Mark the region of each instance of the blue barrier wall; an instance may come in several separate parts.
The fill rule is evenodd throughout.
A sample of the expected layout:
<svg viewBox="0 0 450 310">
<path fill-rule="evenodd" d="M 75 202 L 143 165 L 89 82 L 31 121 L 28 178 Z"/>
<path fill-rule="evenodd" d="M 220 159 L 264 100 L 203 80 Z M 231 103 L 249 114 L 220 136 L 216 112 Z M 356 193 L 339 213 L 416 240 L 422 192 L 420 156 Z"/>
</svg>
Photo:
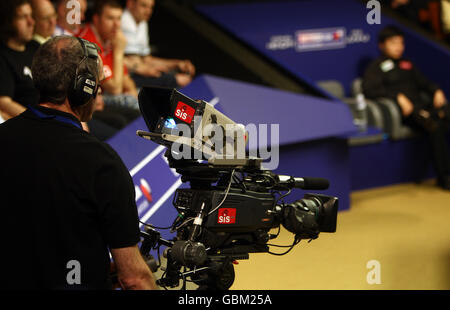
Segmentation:
<svg viewBox="0 0 450 310">
<path fill-rule="evenodd" d="M 388 24 L 395 24 L 404 29 L 406 34 L 406 56 L 413 60 L 422 71 L 440 85 L 450 95 L 450 80 L 447 75 L 450 64 L 450 52 L 444 48 L 404 27 L 386 16 L 382 15 L 381 24 L 368 25 L 366 18 L 369 11 L 362 2 L 354 0 L 323 0 L 319 1 L 309 0 L 300 1 L 280 1 L 265 3 L 231 4 L 223 5 L 198 5 L 197 10 L 235 36 L 302 80 L 312 85 L 321 80 L 336 79 L 344 85 L 347 95 L 350 95 L 350 84 L 356 77 L 361 76 L 369 61 L 379 55 L 377 44 L 377 35 L 380 29 Z"/>
</svg>

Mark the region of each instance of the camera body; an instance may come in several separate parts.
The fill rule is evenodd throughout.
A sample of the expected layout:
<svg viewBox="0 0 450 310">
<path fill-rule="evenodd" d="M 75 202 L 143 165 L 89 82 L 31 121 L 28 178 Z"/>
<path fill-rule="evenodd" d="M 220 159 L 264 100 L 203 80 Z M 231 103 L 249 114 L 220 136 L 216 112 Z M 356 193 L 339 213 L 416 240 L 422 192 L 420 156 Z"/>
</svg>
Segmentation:
<svg viewBox="0 0 450 310">
<path fill-rule="evenodd" d="M 156 261 L 149 251 L 165 246 L 164 256 L 168 259 L 163 276 L 156 282 L 163 287 L 177 287 L 182 279 L 184 289 L 187 278 L 199 285 L 199 289 L 215 289 L 224 290 L 230 288 L 234 280 L 234 261 L 249 258 L 249 253 L 263 252 L 278 255 L 284 255 L 303 239 L 312 240 L 317 238 L 321 232 L 336 232 L 338 198 L 319 194 L 306 194 L 303 198 L 288 204 L 283 199 L 290 194 L 294 188 L 320 190 L 328 188 L 328 181 L 320 178 L 299 178 L 274 174 L 268 170 L 261 169 L 261 160 L 257 158 L 219 156 L 223 150 L 234 151 L 239 143 L 236 139 L 245 144 L 247 137 L 245 130 L 204 101 L 195 101 L 174 90 L 144 86 L 139 95 L 139 105 L 150 132 L 138 131 L 138 135 L 168 147 L 166 154 L 170 167 L 175 169 L 182 177 L 182 181 L 190 184 L 190 188 L 178 189 L 174 195 L 173 204 L 178 213 L 170 228 L 172 232 L 176 232 L 176 237 L 171 240 L 162 239 L 160 233 L 150 224 L 146 224 L 147 228 L 142 233 L 141 252 L 154 272 L 161 266 L 160 255 Z M 177 143 L 188 149 L 188 154 L 206 150 L 200 147 L 209 141 L 199 134 L 198 124 L 214 125 L 217 129 L 226 125 L 240 130 L 239 134 L 233 134 L 223 139 L 225 143 L 223 148 L 207 148 L 207 153 L 201 153 L 200 159 L 177 159 L 178 154 L 172 146 Z M 294 235 L 293 245 L 281 246 L 289 249 L 283 253 L 272 253 L 269 248 L 274 245 L 268 242 L 277 237 L 282 226 Z M 189 132 L 190 136 L 180 136 L 182 131 Z M 278 228 L 278 234 L 270 233 L 273 228 Z"/>
<path fill-rule="evenodd" d="M 213 207 L 218 205 L 224 198 L 225 194 L 223 190 L 204 190 L 178 189 L 175 196 L 174 205 L 178 212 L 188 217 L 196 217 L 200 212 L 200 207 L 204 201 L 206 204 L 205 208 L 207 216 L 203 219 L 201 240 L 206 247 L 223 251 L 230 247 L 237 247 L 236 241 L 239 241 L 257 244 L 268 240 L 263 236 L 274 226 L 276 220 L 274 215 L 269 213 L 275 207 L 275 199 L 272 194 L 249 191 L 243 192 L 239 189 L 231 188 L 221 207 L 209 214 Z"/>
<path fill-rule="evenodd" d="M 272 234 L 271 230 L 282 226 L 295 235 L 292 245 L 286 246 L 291 249 L 303 239 L 312 240 L 317 238 L 321 232 L 335 232 L 338 207 L 338 198 L 317 194 L 306 194 L 303 198 L 288 204 L 283 201 L 293 188 L 306 188 L 299 178 L 280 176 L 266 170 L 253 167 L 211 167 L 205 164 L 172 160 L 168 150 L 169 165 L 183 176 L 182 181 L 190 183 L 190 188 L 177 189 L 174 196 L 173 204 L 179 214 L 171 226 L 171 231 L 176 233 L 176 237 L 170 241 L 161 239 L 159 232 L 149 226 L 143 235 L 144 240 L 141 246 L 141 252 L 154 267 L 153 271 L 160 267 L 150 253 L 150 249 L 156 249 L 163 245 L 167 246 L 164 255 L 167 259 L 164 276 L 156 282 L 162 287 L 177 287 L 180 280 L 189 277 L 202 289 L 228 289 L 234 281 L 234 261 L 248 258 L 250 253 L 269 253 L 279 255 L 270 251 L 270 240 L 276 238 L 279 234 Z M 288 194 L 281 195 L 284 190 Z"/>
</svg>

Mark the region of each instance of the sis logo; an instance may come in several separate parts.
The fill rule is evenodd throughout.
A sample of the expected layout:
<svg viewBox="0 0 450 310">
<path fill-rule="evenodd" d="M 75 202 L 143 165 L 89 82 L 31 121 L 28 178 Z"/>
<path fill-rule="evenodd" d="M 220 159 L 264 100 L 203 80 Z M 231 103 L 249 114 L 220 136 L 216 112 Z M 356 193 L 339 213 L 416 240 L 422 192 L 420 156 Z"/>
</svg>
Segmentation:
<svg viewBox="0 0 450 310">
<path fill-rule="evenodd" d="M 195 113 L 195 109 L 188 105 L 180 101 L 179 100 L 177 107 L 175 111 L 175 117 L 189 124 L 191 124 L 193 118 Z"/>
<path fill-rule="evenodd" d="M 234 208 L 220 208 L 218 211 L 218 224 L 234 224 L 236 221 L 236 209 Z"/>
</svg>

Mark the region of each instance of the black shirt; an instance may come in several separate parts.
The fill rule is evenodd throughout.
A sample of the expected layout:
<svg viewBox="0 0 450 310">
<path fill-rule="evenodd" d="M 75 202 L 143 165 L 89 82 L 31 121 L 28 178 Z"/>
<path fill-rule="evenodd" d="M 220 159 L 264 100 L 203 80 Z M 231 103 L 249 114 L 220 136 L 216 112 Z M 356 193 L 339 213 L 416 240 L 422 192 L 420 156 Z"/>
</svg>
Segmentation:
<svg viewBox="0 0 450 310">
<path fill-rule="evenodd" d="M 34 41 L 30 41 L 26 46 L 25 51 L 21 52 L 13 50 L 5 45 L 4 43 L 0 43 L 0 96 L 7 96 L 11 98 L 15 101 L 24 106 L 37 103 L 38 99 L 38 93 L 33 84 L 31 68 L 34 54 L 40 45 Z"/>
<path fill-rule="evenodd" d="M 128 171 L 119 157 L 112 148 L 79 128 L 80 124 L 76 118 L 69 114 L 42 107 L 34 107 L 38 112 L 65 118 L 67 123 L 53 118 L 40 118 L 30 109 L 0 125 L 0 203 L 1 207 L 0 242 L 3 252 L 0 256 L 1 276 L 0 287 L 9 288 L 82 288 L 95 289 L 112 288 L 109 276 L 110 259 L 108 248 L 120 248 L 136 245 L 139 241 L 139 228 L 134 186 Z M 69 285 L 66 277 L 73 278 L 75 268 L 70 261 L 78 261 L 81 273 L 81 285 Z"/>
<path fill-rule="evenodd" d="M 363 77 L 363 91 L 366 97 L 373 99 L 383 97 L 392 99 L 396 101 L 398 93 L 402 93 L 408 97 L 413 103 L 420 105 L 422 100 L 421 91 L 432 97 L 434 93 L 439 87 L 427 79 L 412 62 L 406 59 L 400 59 L 396 60 L 386 57 L 380 57 L 371 63 L 368 67 Z"/>
</svg>

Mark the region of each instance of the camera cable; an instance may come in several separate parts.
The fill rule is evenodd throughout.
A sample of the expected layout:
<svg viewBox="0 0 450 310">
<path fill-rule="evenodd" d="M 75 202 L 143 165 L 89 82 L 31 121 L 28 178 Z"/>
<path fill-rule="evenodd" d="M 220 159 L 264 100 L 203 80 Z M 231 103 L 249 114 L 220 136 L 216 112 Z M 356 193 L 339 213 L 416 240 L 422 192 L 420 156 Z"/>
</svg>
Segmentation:
<svg viewBox="0 0 450 310">
<path fill-rule="evenodd" d="M 283 248 L 289 248 L 288 250 L 282 253 L 277 253 L 269 251 L 267 251 L 267 253 L 278 256 L 280 256 L 284 255 L 288 253 L 299 243 L 300 243 L 301 239 L 296 237 L 295 237 L 292 245 L 282 245 L 268 244 L 266 245 L 271 246 Z"/>
<path fill-rule="evenodd" d="M 220 208 L 225 201 L 227 197 L 230 190 L 233 178 L 234 172 L 235 174 L 235 169 L 233 169 L 230 176 L 230 180 L 228 186 L 226 190 L 223 198 L 221 202 L 211 211 L 204 217 L 206 217 L 210 215 L 216 211 L 216 210 Z"/>
</svg>

